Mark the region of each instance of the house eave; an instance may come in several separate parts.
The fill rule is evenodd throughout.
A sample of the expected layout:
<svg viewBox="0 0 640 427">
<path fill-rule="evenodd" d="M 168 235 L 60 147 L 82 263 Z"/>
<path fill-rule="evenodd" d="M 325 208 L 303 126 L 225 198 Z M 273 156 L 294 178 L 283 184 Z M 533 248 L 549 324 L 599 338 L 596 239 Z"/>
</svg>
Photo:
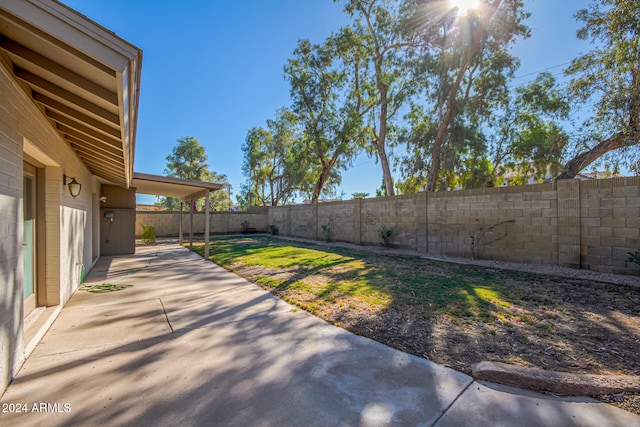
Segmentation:
<svg viewBox="0 0 640 427">
<path fill-rule="evenodd" d="M 132 184 L 142 58 L 142 51 L 103 27 L 59 2 L 48 0 L 0 0 L 0 55 L 22 87 L 60 135 L 65 140 L 93 174 L 111 183 L 127 188 Z M 109 163 L 108 171 L 103 163 Z"/>
</svg>

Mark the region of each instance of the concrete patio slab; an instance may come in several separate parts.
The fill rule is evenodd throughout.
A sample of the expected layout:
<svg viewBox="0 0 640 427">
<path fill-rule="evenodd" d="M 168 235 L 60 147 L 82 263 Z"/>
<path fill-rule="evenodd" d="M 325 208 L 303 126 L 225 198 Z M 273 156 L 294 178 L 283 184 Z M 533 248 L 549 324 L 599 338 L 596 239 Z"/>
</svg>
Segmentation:
<svg viewBox="0 0 640 427">
<path fill-rule="evenodd" d="M 214 264 L 209 263 L 209 269 L 202 269 L 203 259 L 194 253 L 176 245 L 172 249 L 178 252 L 169 252 L 158 247 L 144 248 L 136 254 L 125 257 L 102 257 L 85 280 L 87 286 L 113 283 L 131 286 L 120 291 L 101 293 L 94 293 L 83 291 L 76 292 L 65 308 L 80 306 L 119 303 L 126 301 L 137 301 L 170 296 L 202 295 L 208 296 L 215 292 L 236 289 L 241 287 L 254 288 L 254 285 Z"/>
<path fill-rule="evenodd" d="M 184 329 L 191 329 L 245 320 L 253 317 L 284 312 L 290 312 L 297 309 L 271 294 L 266 292 L 255 286 L 223 290 L 208 296 L 195 295 L 177 296 L 171 296 L 162 298 L 167 317 L 174 331 L 178 332 Z"/>
<path fill-rule="evenodd" d="M 247 319 L 119 345 L 31 358 L 2 401 L 10 402 L 31 401 L 37 395 L 38 401 L 68 404 L 70 412 L 17 414 L 2 420 L 4 425 L 175 425 L 390 425 L 431 425 L 472 380 L 467 376 L 335 328 L 303 312 L 286 312 Z"/>
<path fill-rule="evenodd" d="M 229 426 L 357 426 L 550 425 L 583 426 L 585 420 L 605 420 L 611 425 L 640 425 L 640 417 L 600 403 L 566 400 L 473 382 L 471 377 L 344 331 L 286 303 L 246 281 L 174 245 L 141 248 L 136 256 L 101 260 L 106 266 L 87 277 L 90 284 L 124 279 L 134 286 L 120 291 L 100 294 L 77 292 L 4 395 L 1 404 L 25 404 L 26 413 L 0 413 L 0 426 L 73 426 L 77 425 L 186 426 L 214 425 Z"/>
<path fill-rule="evenodd" d="M 474 426 L 481 427 L 513 426 L 524 427 L 555 426 L 606 427 L 621 427 L 640 426 L 640 417 L 625 411 L 589 398 L 575 397 L 563 398 L 496 384 L 476 381 L 468 389 L 452 406 L 436 425 L 438 427 Z"/>
<path fill-rule="evenodd" d="M 171 332 L 160 298 L 142 301 L 83 307 L 76 306 L 62 311 L 55 323 L 55 327 L 51 328 L 36 348 L 34 357 L 88 349 L 138 341 L 167 334 Z"/>
</svg>

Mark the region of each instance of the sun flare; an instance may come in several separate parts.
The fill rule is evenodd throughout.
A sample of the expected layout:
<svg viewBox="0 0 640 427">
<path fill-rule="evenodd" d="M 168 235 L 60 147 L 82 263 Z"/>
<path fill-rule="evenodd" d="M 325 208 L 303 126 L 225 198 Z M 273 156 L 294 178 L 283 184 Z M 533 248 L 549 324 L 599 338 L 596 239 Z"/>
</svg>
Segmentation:
<svg viewBox="0 0 640 427">
<path fill-rule="evenodd" d="M 479 5 L 479 0 L 449 0 L 451 7 L 457 9 L 460 14 L 465 14 L 471 10 L 476 9 Z"/>
</svg>

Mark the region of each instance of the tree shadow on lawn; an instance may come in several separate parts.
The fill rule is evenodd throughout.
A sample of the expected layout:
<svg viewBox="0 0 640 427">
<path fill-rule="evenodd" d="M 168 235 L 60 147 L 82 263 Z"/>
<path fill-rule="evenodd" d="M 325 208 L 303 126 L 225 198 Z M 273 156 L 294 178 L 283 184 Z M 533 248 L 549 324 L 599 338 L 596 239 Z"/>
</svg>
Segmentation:
<svg viewBox="0 0 640 427">
<path fill-rule="evenodd" d="M 508 272 L 494 272 L 490 280 L 474 280 L 472 275 L 452 286 L 448 279 L 428 277 L 423 283 L 405 282 L 403 291 L 395 294 L 389 305 L 382 312 L 343 312 L 341 323 L 347 329 L 402 350 L 469 373 L 473 364 L 486 360 L 500 361 L 560 371 L 609 374 L 640 374 L 636 350 L 640 344 L 640 320 L 637 315 L 640 308 L 640 292 L 634 289 L 618 288 L 612 293 L 612 286 L 584 281 L 573 281 L 529 275 L 523 281 Z M 429 292 L 433 287 L 442 287 L 443 291 Z"/>
<path fill-rule="evenodd" d="M 233 269 L 284 299 L 336 325 L 396 348 L 469 373 L 472 365 L 483 360 L 499 361 L 567 372 L 640 374 L 636 351 L 640 343 L 640 290 L 593 282 L 434 261 L 412 256 L 400 256 L 271 240 L 266 237 L 238 245 L 231 239 L 225 239 L 224 244 L 232 246 L 233 256 L 222 255 L 223 265 L 258 251 L 266 246 L 279 248 L 282 253 L 296 255 L 298 260 L 286 263 L 284 270 L 253 266 L 250 271 L 239 267 Z M 306 248 L 326 254 L 323 263 L 300 263 L 300 248 Z M 213 250 L 231 250 L 218 247 Z"/>
</svg>

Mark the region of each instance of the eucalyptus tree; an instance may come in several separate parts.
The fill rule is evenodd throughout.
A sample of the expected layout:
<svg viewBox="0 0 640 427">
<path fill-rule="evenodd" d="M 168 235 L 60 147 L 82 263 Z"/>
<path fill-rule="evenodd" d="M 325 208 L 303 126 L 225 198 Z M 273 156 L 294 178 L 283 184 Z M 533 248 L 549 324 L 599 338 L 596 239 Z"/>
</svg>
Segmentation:
<svg viewBox="0 0 640 427">
<path fill-rule="evenodd" d="M 409 10 L 405 1 L 391 0 L 344 0 L 344 10 L 353 20 L 349 28 L 352 38 L 352 44 L 348 47 L 359 54 L 362 60 L 353 62 L 349 71 L 360 83 L 360 104 L 372 107 L 365 119 L 369 155 L 375 155 L 380 162 L 387 195 L 395 195 L 388 153 L 390 130 L 399 110 L 415 91 L 416 85 L 407 64 L 415 51 L 416 34 L 407 31 L 406 24 Z"/>
<path fill-rule="evenodd" d="M 204 147 L 197 138 L 190 136 L 177 138 L 177 143 L 170 154 L 166 157 L 167 161 L 164 173 L 167 176 L 200 181 L 207 182 L 213 182 L 222 184 L 228 189 L 228 184 L 226 175 L 217 173 L 210 170 L 207 162 L 208 158 Z M 229 208 L 228 196 L 222 191 L 216 191 L 211 194 L 210 199 L 211 208 L 218 210 L 223 210 Z M 171 210 L 175 210 L 179 208 L 179 203 L 178 199 L 170 197 L 162 197 L 157 205 L 163 206 Z M 204 205 L 203 200 L 198 200 L 196 206 L 200 208 Z"/>
<path fill-rule="evenodd" d="M 491 182 L 495 184 L 501 182 L 506 172 L 516 172 L 518 177 L 532 177 L 540 181 L 548 177 L 556 177 L 562 168 L 562 163 L 570 137 L 562 127 L 561 122 L 569 118 L 570 106 L 564 91 L 560 89 L 554 77 L 550 73 L 540 73 L 532 83 L 514 88 L 514 93 L 502 114 L 496 116 L 495 123 L 489 124 L 495 131 L 491 136 Z"/>
<path fill-rule="evenodd" d="M 566 163 L 559 179 L 575 177 L 579 172 L 594 162 L 611 161 L 614 168 L 623 164 L 640 175 L 640 2 L 627 0 L 592 0 L 587 9 L 577 11 L 576 18 L 584 24 L 577 34 L 578 39 L 591 41 L 594 49 L 575 59 L 565 71 L 571 77 L 570 88 L 573 101 L 585 103 L 594 113 L 584 122 L 584 137 L 577 140 L 575 148 L 577 154 Z"/>
<path fill-rule="evenodd" d="M 408 116 L 413 131 L 405 135 L 410 155 L 404 160 L 403 169 L 405 174 L 423 176 L 426 192 L 452 186 L 452 180 L 469 166 L 475 167 L 479 165 L 485 170 L 473 170 L 469 177 L 473 181 L 484 180 L 489 174 L 487 169 L 489 164 L 484 153 L 486 149 L 486 138 L 482 133 L 482 123 L 489 119 L 495 110 L 504 106 L 508 98 L 507 83 L 520 63 L 509 51 L 510 46 L 520 37 L 528 37 L 529 31 L 522 21 L 529 15 L 524 12 L 522 0 L 480 0 L 478 8 L 464 11 L 451 7 L 449 2 L 422 0 L 414 0 L 412 26 L 422 41 L 420 56 L 422 60 L 417 63 L 418 80 L 421 84 L 423 103 L 414 103 Z"/>
<path fill-rule="evenodd" d="M 296 158 L 294 147 L 299 136 L 295 117 L 291 111 L 279 108 L 274 119 L 267 120 L 267 129 L 256 127 L 249 130 L 242 148 L 244 154 L 242 170 L 247 180 L 247 185 L 243 190 L 248 203 L 253 205 L 274 206 L 289 203 L 293 198 L 300 185 L 300 167 L 302 159 Z"/>
<path fill-rule="evenodd" d="M 249 130 L 242 146 L 243 158 L 242 170 L 247 182 L 243 186 L 242 191 L 247 199 L 249 205 L 259 205 L 266 206 L 268 198 L 267 180 L 269 155 L 266 149 L 272 145 L 272 136 L 268 130 L 260 127 L 254 127 Z"/>
<path fill-rule="evenodd" d="M 313 175 L 315 184 L 310 192 L 311 201 L 317 201 L 327 185 L 340 184 L 340 171 L 346 168 L 362 148 L 364 132 L 363 117 L 371 108 L 362 104 L 359 96 L 360 82 L 347 72 L 350 67 L 356 67 L 364 60 L 357 52 L 351 49 L 353 39 L 351 30 L 344 30 L 337 34 L 328 37 L 323 44 L 313 44 L 307 40 L 301 40 L 285 67 L 285 73 L 290 85 L 290 92 L 292 100 L 292 110 L 300 124 L 302 131 L 302 136 L 296 148 L 296 155 L 301 159 L 310 159 L 307 172 Z"/>
</svg>

